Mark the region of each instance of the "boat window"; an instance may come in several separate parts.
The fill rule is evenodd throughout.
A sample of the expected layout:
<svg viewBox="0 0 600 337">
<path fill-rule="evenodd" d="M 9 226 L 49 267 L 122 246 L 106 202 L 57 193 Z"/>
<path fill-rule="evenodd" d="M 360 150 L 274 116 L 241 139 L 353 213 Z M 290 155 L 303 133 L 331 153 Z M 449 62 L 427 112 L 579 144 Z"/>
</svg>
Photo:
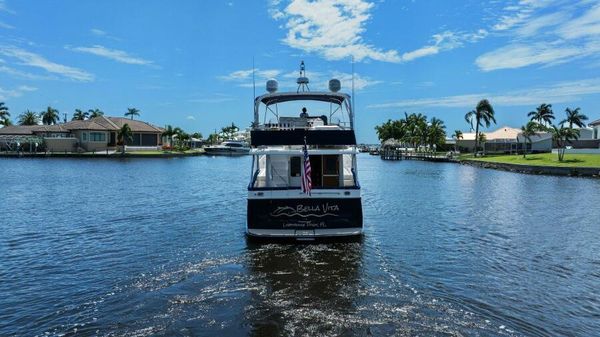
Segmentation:
<svg viewBox="0 0 600 337">
<path fill-rule="evenodd" d="M 290 160 L 290 176 L 293 177 L 300 177 L 301 175 L 301 157 L 291 157 Z"/>
<path fill-rule="evenodd" d="M 231 147 L 242 147 L 242 144 L 236 143 L 227 143 L 224 145 Z"/>
<path fill-rule="evenodd" d="M 323 177 L 322 181 L 323 187 L 339 187 L 339 155 L 323 155 L 322 172 Z"/>
</svg>

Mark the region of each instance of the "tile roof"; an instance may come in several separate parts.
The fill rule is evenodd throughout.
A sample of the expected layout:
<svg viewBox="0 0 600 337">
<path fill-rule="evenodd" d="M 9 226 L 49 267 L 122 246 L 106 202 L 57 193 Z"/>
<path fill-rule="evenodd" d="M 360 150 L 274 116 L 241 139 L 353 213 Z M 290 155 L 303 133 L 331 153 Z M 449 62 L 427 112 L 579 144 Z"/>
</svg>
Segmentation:
<svg viewBox="0 0 600 337">
<path fill-rule="evenodd" d="M 600 125 L 600 119 L 593 121 L 588 124 L 588 125 L 593 126 Z"/>
<path fill-rule="evenodd" d="M 164 132 L 164 129 L 142 121 L 136 120 L 120 117 L 105 117 L 110 121 L 116 125 L 119 130 L 124 124 L 128 124 L 133 132 L 153 132 L 160 133 Z"/>
<path fill-rule="evenodd" d="M 7 126 L 0 128 L 0 135 L 29 135 L 33 134 L 33 130 L 38 126 L 30 126 L 10 125 L 12 126 Z"/>
</svg>

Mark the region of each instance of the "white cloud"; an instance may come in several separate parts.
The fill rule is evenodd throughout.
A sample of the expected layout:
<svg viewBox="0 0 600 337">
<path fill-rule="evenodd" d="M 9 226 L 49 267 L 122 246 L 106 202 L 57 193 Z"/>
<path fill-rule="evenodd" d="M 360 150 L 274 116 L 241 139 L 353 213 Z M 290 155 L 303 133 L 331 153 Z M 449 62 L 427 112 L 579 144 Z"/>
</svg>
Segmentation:
<svg viewBox="0 0 600 337">
<path fill-rule="evenodd" d="M 72 80 L 87 82 L 94 80 L 94 75 L 80 69 L 56 63 L 48 60 L 42 56 L 25 50 L 23 49 L 11 46 L 0 46 L 0 54 L 5 56 L 14 58 L 20 61 L 20 64 L 23 65 L 40 68 L 50 73 L 56 74 Z"/>
<path fill-rule="evenodd" d="M 424 46 L 413 51 L 402 53 L 401 60 L 405 62 L 411 61 L 419 58 L 437 54 L 441 51 L 454 49 L 462 46 L 466 43 L 474 43 L 484 38 L 489 34 L 485 29 L 480 29 L 474 33 L 469 33 L 446 31 L 432 36 L 433 44 Z"/>
<path fill-rule="evenodd" d="M 15 27 L 6 23 L 5 23 L 1 21 L 0 22 L 0 28 L 7 29 L 14 29 Z"/>
<path fill-rule="evenodd" d="M 107 34 L 106 32 L 100 29 L 94 28 L 90 29 L 90 31 L 93 35 L 100 36 L 106 36 Z"/>
<path fill-rule="evenodd" d="M 105 47 L 100 45 L 95 45 L 91 47 L 73 47 L 67 46 L 64 48 L 71 50 L 79 52 L 86 53 L 110 59 L 119 62 L 128 64 L 141 65 L 153 65 L 153 62 L 148 60 L 130 55 L 126 52 L 121 50 L 111 49 Z"/>
<path fill-rule="evenodd" d="M 3 0 L 0 0 L 0 12 L 6 12 L 10 14 L 16 14 L 16 12 L 9 8 L 8 7 L 6 4 L 7 3 Z"/>
<path fill-rule="evenodd" d="M 492 28 L 496 31 L 503 31 L 508 30 L 528 20 L 537 9 L 543 8 L 553 4 L 556 0 L 520 0 L 514 5 L 509 5 L 504 8 L 504 14 Z"/>
<path fill-rule="evenodd" d="M 191 115 L 189 115 L 185 118 L 188 120 L 195 120 L 195 117 Z"/>
<path fill-rule="evenodd" d="M 574 59 L 591 55 L 600 52 L 600 44 L 596 43 L 584 44 L 583 46 L 564 44 L 561 40 L 554 43 L 540 42 L 532 44 L 512 44 L 484 54 L 478 57 L 475 62 L 480 69 L 484 71 L 489 71 L 501 69 L 510 69 L 519 68 L 532 65 L 554 65 L 570 61 Z"/>
<path fill-rule="evenodd" d="M 561 82 L 546 86 L 515 90 L 503 94 L 483 93 L 467 94 L 432 98 L 410 99 L 395 102 L 371 105 L 367 107 L 372 108 L 403 108 L 426 107 L 463 108 L 469 109 L 474 107 L 480 99 L 487 98 L 493 105 L 502 106 L 515 106 L 536 105 L 542 102 L 560 103 L 573 102 L 579 100 L 584 96 L 589 95 L 596 95 L 600 94 L 600 78 L 593 78 L 584 80 Z"/>
<path fill-rule="evenodd" d="M 2 65 L 0 65 L 0 72 L 3 73 L 13 76 L 13 77 L 26 79 L 33 80 L 47 79 L 51 79 L 53 77 L 46 76 L 42 76 L 26 72 L 21 71 L 8 66 Z M 5 62 L 0 62 L 0 63 L 4 63 Z"/>
<path fill-rule="evenodd" d="M 32 92 L 37 90 L 37 88 L 23 85 L 18 87 L 14 89 L 4 89 L 0 87 L 0 101 L 5 101 L 11 99 L 9 98 L 14 98 L 19 97 L 28 92 Z"/>
<path fill-rule="evenodd" d="M 512 14 L 504 15 L 494 27 L 495 31 L 501 31 L 512 39 L 503 46 L 479 56 L 474 63 L 482 70 L 487 71 L 503 69 L 512 69 L 530 66 L 551 66 L 568 62 L 586 57 L 591 59 L 590 63 L 599 58 L 600 46 L 600 4 L 594 1 L 582 0 L 577 2 L 544 0 L 540 1 L 522 0 L 516 5 L 504 9 Z"/>
<path fill-rule="evenodd" d="M 253 73 L 253 69 L 248 69 L 246 70 L 238 70 L 226 75 L 220 76 L 217 78 L 224 81 L 230 81 L 245 82 L 252 79 Z M 274 78 L 280 75 L 282 71 L 275 69 L 258 69 L 258 68 L 254 70 L 254 76 L 257 83 L 264 82 L 270 78 Z M 252 86 L 251 82 L 249 86 Z"/>
<path fill-rule="evenodd" d="M 401 62 L 397 51 L 380 49 L 364 41 L 363 35 L 366 30 L 366 23 L 371 17 L 370 12 L 375 5 L 363 0 L 291 0 L 288 5 L 281 9 L 281 1 L 275 0 L 270 3 L 269 13 L 273 19 L 286 21 L 282 28 L 287 29 L 287 34 L 283 41 L 288 46 L 308 52 L 313 52 L 321 55 L 329 60 L 339 60 L 352 56 L 358 61 L 366 59 L 389 62 Z"/>
<path fill-rule="evenodd" d="M 342 90 L 349 92 L 351 90 L 352 74 L 338 71 L 330 71 L 326 73 L 308 70 L 306 74 L 310 81 L 309 86 L 310 89 L 316 91 L 328 90 L 328 81 L 333 78 L 340 79 L 342 86 Z M 284 73 L 279 70 L 262 70 L 258 69 L 256 72 L 256 86 L 259 90 L 263 89 L 267 80 L 271 78 L 275 78 L 279 77 L 279 85 L 280 91 L 284 89 L 289 90 L 297 88 L 296 79 L 299 75 L 298 71 L 291 71 Z M 252 78 L 252 69 L 248 70 L 241 70 L 235 71 L 227 75 L 220 76 L 219 79 L 228 81 L 237 82 L 239 87 L 249 88 L 253 87 Z M 355 86 L 355 90 L 362 90 L 370 86 L 382 83 L 382 81 L 374 80 L 367 76 L 363 76 L 359 74 L 355 73 L 354 80 Z"/>
<path fill-rule="evenodd" d="M 587 37 L 596 37 L 600 36 L 600 4 L 598 4 L 586 12 L 581 16 L 573 20 L 569 20 L 558 29 L 558 35 L 565 39 L 573 39 Z"/>
</svg>

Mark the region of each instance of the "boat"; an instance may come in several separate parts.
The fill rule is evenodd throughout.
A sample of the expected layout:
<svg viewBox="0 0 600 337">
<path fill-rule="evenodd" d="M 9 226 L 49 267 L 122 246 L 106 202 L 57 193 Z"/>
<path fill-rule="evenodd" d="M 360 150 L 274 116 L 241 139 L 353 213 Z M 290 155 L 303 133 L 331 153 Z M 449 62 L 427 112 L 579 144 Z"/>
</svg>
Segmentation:
<svg viewBox="0 0 600 337">
<path fill-rule="evenodd" d="M 235 141 L 231 140 L 229 141 L 225 141 L 218 145 L 210 146 L 204 148 L 206 154 L 211 155 L 227 155 L 231 156 L 236 155 L 248 155 L 250 151 L 250 147 L 247 142 L 239 141 Z"/>
<path fill-rule="evenodd" d="M 251 130 L 251 150 L 252 162 L 247 201 L 247 235 L 252 238 L 292 238 L 298 240 L 314 240 L 318 238 L 360 237 L 363 232 L 363 219 L 360 184 L 358 179 L 357 162 L 358 149 L 354 130 L 354 113 L 350 95 L 339 92 L 341 84 L 338 79 L 329 80 L 329 92 L 311 92 L 308 87 L 309 80 L 306 75 L 303 61 L 300 68 L 300 76 L 297 80 L 298 90 L 290 92 L 278 92 L 278 82 L 273 79 L 267 81 L 267 93 L 256 97 L 254 103 L 254 120 Z M 310 106 L 321 105 L 316 114 L 309 114 L 305 108 L 296 110 L 296 106 Z M 285 115 L 285 105 L 291 105 L 292 116 Z M 261 110 L 264 114 L 261 122 Z"/>
</svg>

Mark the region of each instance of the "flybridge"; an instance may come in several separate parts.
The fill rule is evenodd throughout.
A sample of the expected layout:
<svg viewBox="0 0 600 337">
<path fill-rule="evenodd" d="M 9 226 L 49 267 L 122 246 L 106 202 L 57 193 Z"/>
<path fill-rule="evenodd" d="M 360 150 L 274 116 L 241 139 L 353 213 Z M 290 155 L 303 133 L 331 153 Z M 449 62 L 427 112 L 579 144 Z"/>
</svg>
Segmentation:
<svg viewBox="0 0 600 337">
<path fill-rule="evenodd" d="M 267 93 L 255 98 L 254 105 L 254 119 L 251 134 L 251 146 L 274 145 L 301 145 L 305 142 L 310 145 L 357 145 L 354 130 L 354 114 L 350 96 L 346 94 L 337 92 L 341 89 L 340 80 L 334 79 L 329 81 L 329 92 L 311 92 L 308 87 L 309 80 L 306 76 L 303 63 L 301 65 L 300 76 L 297 80 L 298 88 L 297 92 L 278 92 L 278 82 L 274 79 L 267 81 Z M 309 113 L 305 107 L 296 112 L 295 116 L 283 116 L 279 104 L 298 101 L 323 103 L 327 106 L 318 110 L 317 114 L 313 112 Z M 261 110 L 265 112 L 261 122 Z"/>
</svg>

